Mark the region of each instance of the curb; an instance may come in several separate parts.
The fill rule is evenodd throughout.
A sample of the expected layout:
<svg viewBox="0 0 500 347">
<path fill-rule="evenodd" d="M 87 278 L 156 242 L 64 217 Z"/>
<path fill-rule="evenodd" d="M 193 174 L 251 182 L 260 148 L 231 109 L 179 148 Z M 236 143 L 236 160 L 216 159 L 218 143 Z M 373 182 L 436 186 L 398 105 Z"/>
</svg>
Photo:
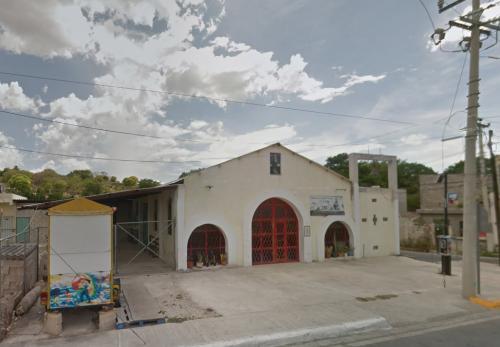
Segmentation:
<svg viewBox="0 0 500 347">
<path fill-rule="evenodd" d="M 470 297 L 469 299 L 472 303 L 477 304 L 483 307 L 491 309 L 500 309 L 500 300 L 489 300 L 478 297 Z"/>
<path fill-rule="evenodd" d="M 388 330 L 392 328 L 384 317 L 377 317 L 368 319 L 315 328 L 309 328 L 283 332 L 240 338 L 232 340 L 227 340 L 204 344 L 184 345 L 181 347 L 250 347 L 263 346 L 268 347 L 309 342 L 316 340 L 333 338 L 353 334 L 378 330 Z"/>
</svg>

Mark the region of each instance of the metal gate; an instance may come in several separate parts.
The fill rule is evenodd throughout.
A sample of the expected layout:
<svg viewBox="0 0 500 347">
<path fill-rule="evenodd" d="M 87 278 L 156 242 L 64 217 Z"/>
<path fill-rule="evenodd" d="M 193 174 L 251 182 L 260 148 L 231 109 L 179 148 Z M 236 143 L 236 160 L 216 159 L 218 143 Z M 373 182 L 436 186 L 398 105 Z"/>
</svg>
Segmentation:
<svg viewBox="0 0 500 347">
<path fill-rule="evenodd" d="M 188 241 L 187 254 L 188 259 L 195 261 L 201 256 L 204 259 L 214 259 L 217 264 L 222 264 L 221 254 L 226 254 L 226 248 L 224 236 L 219 228 L 212 224 L 205 224 L 196 228 L 192 233 Z"/>
<path fill-rule="evenodd" d="M 115 273 L 120 274 L 164 272 L 168 266 L 164 259 L 160 255 L 160 236 L 167 238 L 171 235 L 175 225 L 175 221 L 171 220 L 147 220 L 143 221 L 119 222 L 114 224 L 114 265 Z M 165 256 L 173 256 L 173 254 L 165 254 Z"/>
<path fill-rule="evenodd" d="M 276 198 L 272 198 L 263 202 L 257 209 L 253 217 L 252 224 L 252 261 L 254 265 L 263 264 L 291 262 L 295 262 L 299 261 L 299 237 L 298 220 L 296 215 L 291 206 L 282 200 Z"/>
</svg>

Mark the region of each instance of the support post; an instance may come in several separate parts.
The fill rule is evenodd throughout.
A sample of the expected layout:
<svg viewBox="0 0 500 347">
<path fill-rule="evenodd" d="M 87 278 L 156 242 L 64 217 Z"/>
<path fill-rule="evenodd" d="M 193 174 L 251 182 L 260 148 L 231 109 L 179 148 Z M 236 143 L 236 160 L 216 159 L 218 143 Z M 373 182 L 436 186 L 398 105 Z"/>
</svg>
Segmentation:
<svg viewBox="0 0 500 347">
<path fill-rule="evenodd" d="M 444 235 L 447 236 L 449 235 L 449 229 L 448 206 L 448 176 L 447 172 L 443 172 L 444 182 Z M 442 265 L 442 274 L 451 276 L 452 272 L 451 265 L 451 254 L 447 253 L 441 255 Z"/>
<path fill-rule="evenodd" d="M 473 23 L 471 25 L 470 56 L 470 63 L 469 80 L 467 128 L 465 143 L 464 194 L 464 206 L 463 210 L 464 224 L 463 247 L 462 276 L 462 295 L 466 298 L 472 297 L 478 295 L 477 260 L 477 244 L 478 240 L 477 217 L 477 178 L 476 155 L 477 119 L 479 92 L 479 61 L 480 39 L 480 28 L 479 23 L 481 15 L 480 6 L 480 0 L 472 0 Z"/>
<path fill-rule="evenodd" d="M 493 131 L 489 129 L 489 137 L 488 146 L 490 151 L 490 155 L 493 184 L 494 196 L 495 221 L 498 240 L 498 246 L 499 250 L 498 261 L 500 267 L 500 236 L 499 219 L 500 213 L 499 190 L 497 173 L 496 158 L 493 151 L 493 142 L 492 144 Z"/>
</svg>

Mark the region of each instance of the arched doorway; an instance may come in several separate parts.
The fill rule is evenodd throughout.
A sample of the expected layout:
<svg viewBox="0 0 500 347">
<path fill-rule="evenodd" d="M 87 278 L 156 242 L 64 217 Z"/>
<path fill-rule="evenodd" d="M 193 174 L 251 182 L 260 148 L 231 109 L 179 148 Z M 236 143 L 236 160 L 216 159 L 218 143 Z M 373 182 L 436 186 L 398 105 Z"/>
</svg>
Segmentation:
<svg viewBox="0 0 500 347">
<path fill-rule="evenodd" d="M 351 243 L 349 235 L 349 231 L 344 223 L 338 221 L 332 223 L 328 228 L 325 234 L 325 258 L 336 257 L 347 255 L 352 255 L 352 250 Z"/>
<path fill-rule="evenodd" d="M 216 226 L 212 224 L 205 224 L 196 228 L 189 237 L 187 248 L 187 254 L 188 268 L 193 266 L 191 264 L 201 261 L 204 266 L 219 264 L 225 264 L 227 260 L 226 251 L 225 238 L 221 230 Z"/>
<path fill-rule="evenodd" d="M 295 262 L 299 261 L 299 225 L 297 216 L 291 206 L 281 199 L 276 198 L 272 198 L 261 203 L 255 212 L 252 221 L 252 265 L 289 262 Z"/>
</svg>

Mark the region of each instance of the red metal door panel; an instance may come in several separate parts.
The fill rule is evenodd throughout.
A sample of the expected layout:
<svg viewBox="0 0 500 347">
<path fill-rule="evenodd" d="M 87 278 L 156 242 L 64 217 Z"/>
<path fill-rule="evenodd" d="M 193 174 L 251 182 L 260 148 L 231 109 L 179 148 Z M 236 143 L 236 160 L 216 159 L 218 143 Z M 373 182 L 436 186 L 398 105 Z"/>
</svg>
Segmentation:
<svg viewBox="0 0 500 347">
<path fill-rule="evenodd" d="M 299 243 L 298 220 L 292 208 L 285 202 L 277 198 L 273 198 L 265 201 L 258 207 L 254 215 L 252 223 L 252 260 L 254 265 L 287 262 L 294 262 L 299 261 Z"/>
</svg>

